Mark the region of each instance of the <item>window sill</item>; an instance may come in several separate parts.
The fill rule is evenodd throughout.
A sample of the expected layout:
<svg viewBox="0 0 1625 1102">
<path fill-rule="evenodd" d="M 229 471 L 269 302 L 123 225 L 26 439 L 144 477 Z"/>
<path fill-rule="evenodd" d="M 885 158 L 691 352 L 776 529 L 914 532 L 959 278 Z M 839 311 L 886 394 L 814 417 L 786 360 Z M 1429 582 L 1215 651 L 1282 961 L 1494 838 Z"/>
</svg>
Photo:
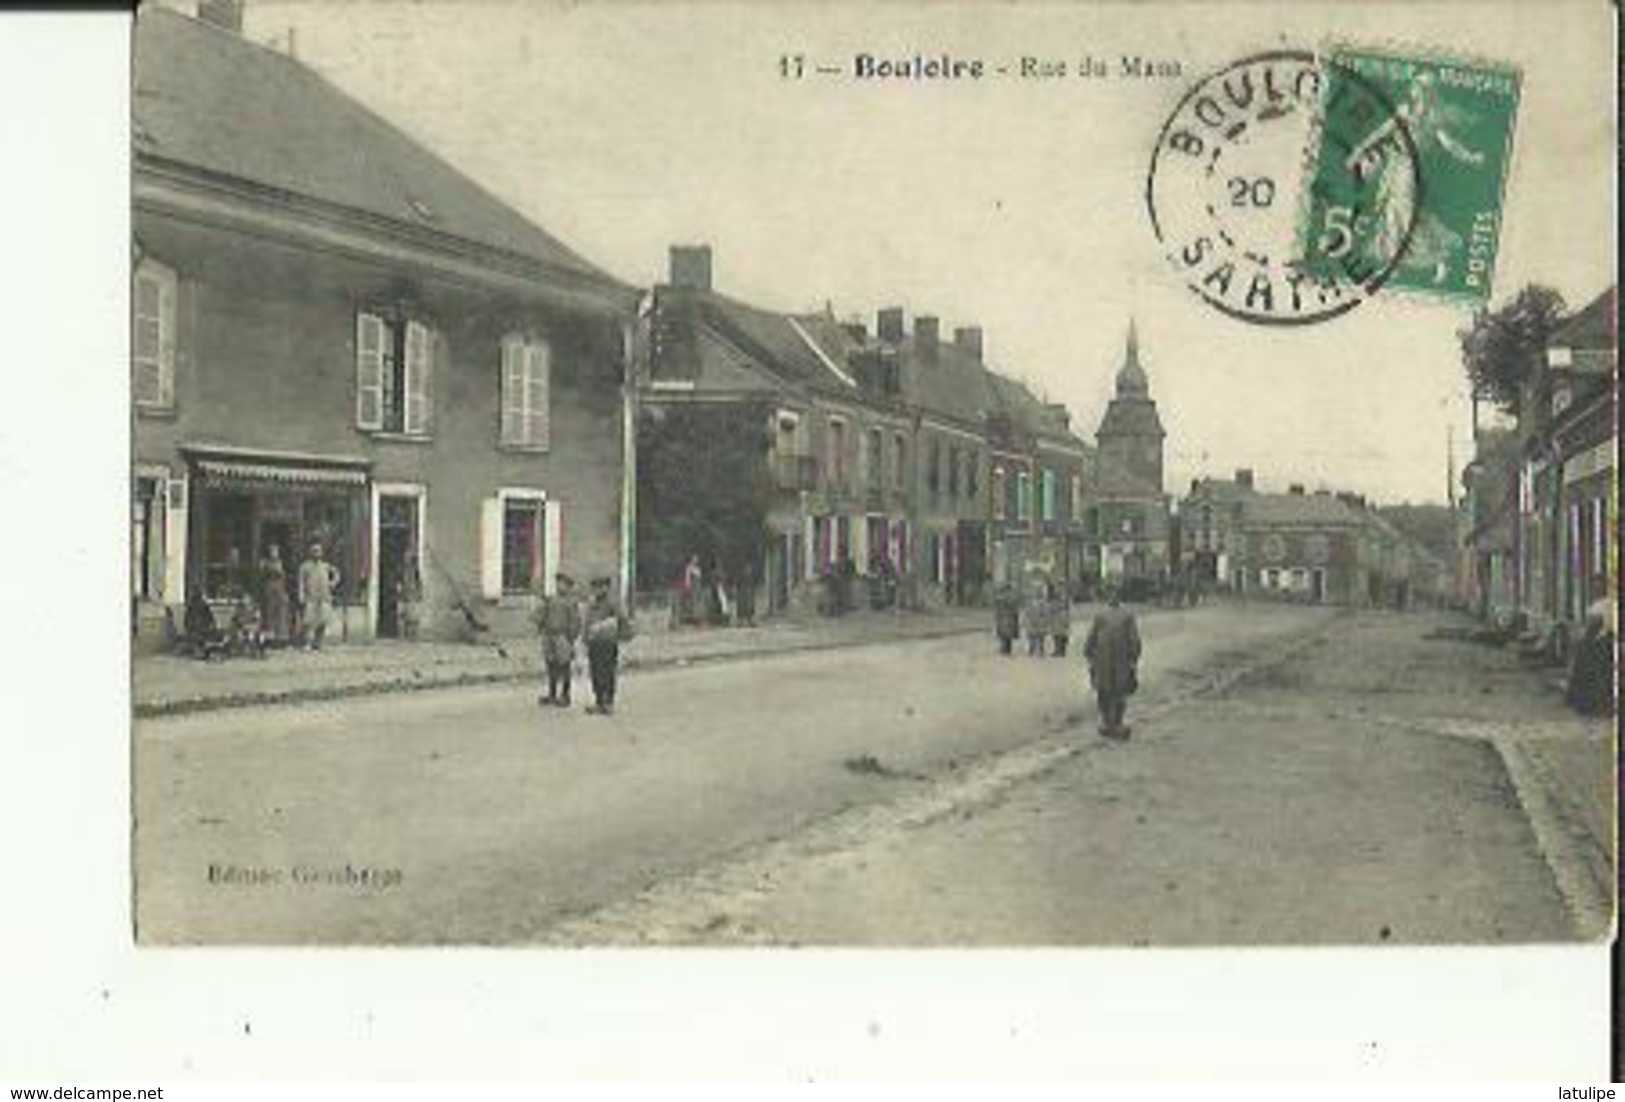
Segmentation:
<svg viewBox="0 0 1625 1102">
<path fill-rule="evenodd" d="M 137 416 L 141 418 L 154 420 L 175 421 L 178 416 L 178 410 L 173 404 L 167 405 L 154 405 L 134 403 L 134 409 Z"/>
<path fill-rule="evenodd" d="M 434 438 L 431 434 L 370 430 L 360 430 L 367 436 L 375 441 L 387 443 L 401 443 L 421 445 L 432 444 Z"/>
<path fill-rule="evenodd" d="M 499 441 L 497 447 L 499 451 L 507 453 L 532 454 L 532 455 L 547 454 L 551 451 L 550 444 L 532 444 L 503 441 Z"/>
</svg>

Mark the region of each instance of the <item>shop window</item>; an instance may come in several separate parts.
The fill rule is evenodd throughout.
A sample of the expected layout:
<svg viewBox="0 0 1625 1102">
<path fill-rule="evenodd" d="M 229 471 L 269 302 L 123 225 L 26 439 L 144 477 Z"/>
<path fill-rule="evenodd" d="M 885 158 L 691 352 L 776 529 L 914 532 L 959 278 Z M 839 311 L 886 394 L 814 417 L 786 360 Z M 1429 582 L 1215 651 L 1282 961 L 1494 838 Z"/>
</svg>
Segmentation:
<svg viewBox="0 0 1625 1102">
<path fill-rule="evenodd" d="M 167 409 L 173 405 L 177 289 L 177 277 L 173 271 L 151 260 L 143 260 L 136 269 L 133 291 L 133 397 L 137 407 Z"/>
<path fill-rule="evenodd" d="M 357 358 L 356 421 L 359 429 L 422 436 L 430 432 L 435 333 L 424 324 L 400 314 L 364 313 L 357 314 Z"/>
<path fill-rule="evenodd" d="M 501 443 L 510 446 L 545 449 L 549 441 L 551 347 L 543 340 L 512 335 L 501 343 Z"/>
</svg>

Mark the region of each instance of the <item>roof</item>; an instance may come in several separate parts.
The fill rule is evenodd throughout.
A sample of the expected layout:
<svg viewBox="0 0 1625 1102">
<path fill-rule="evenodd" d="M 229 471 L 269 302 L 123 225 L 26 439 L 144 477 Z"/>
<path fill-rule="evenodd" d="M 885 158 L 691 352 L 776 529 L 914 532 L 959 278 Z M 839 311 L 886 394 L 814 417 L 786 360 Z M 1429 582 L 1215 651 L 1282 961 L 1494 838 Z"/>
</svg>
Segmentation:
<svg viewBox="0 0 1625 1102">
<path fill-rule="evenodd" d="M 1063 419 L 1059 410 L 1043 402 L 1023 383 L 994 371 L 988 371 L 986 375 L 988 388 L 996 408 L 1006 413 L 1025 431 L 1046 441 L 1085 451 L 1090 447 L 1072 432 Z"/>
<path fill-rule="evenodd" d="M 1282 494 L 1254 493 L 1243 500 L 1243 523 L 1251 525 L 1307 526 L 1351 526 L 1361 524 L 1364 517 L 1331 494 Z"/>
<path fill-rule="evenodd" d="M 424 146 L 301 63 L 232 31 L 146 4 L 136 20 L 134 46 L 133 130 L 138 164 L 171 163 L 309 198 L 425 231 L 446 234 L 625 290 L 631 289 L 594 266 Z"/>
<path fill-rule="evenodd" d="M 730 343 L 749 354 L 756 364 L 781 380 L 824 390 L 856 391 L 830 365 L 844 366 L 844 347 L 839 343 L 845 336 L 840 327 L 831 323 L 826 331 L 820 318 L 795 316 L 750 306 L 714 292 L 678 291 L 695 297 L 702 325 L 723 336 Z"/>
<path fill-rule="evenodd" d="M 1610 287 L 1582 309 L 1565 320 L 1552 334 L 1548 341 L 1550 346 L 1592 350 L 1608 350 L 1614 348 L 1617 334 L 1617 287 Z"/>
<path fill-rule="evenodd" d="M 1144 397 L 1119 395 L 1110 400 L 1097 431 L 1096 436 L 1166 436 L 1165 431 L 1161 423 L 1154 399 Z"/>
<path fill-rule="evenodd" d="M 907 337 L 899 347 L 905 369 L 903 373 L 903 392 L 905 400 L 928 412 L 980 428 L 994 407 L 989 387 L 992 374 L 975 355 L 949 342 L 939 342 L 934 360 L 924 361 L 914 337 Z"/>
<path fill-rule="evenodd" d="M 1240 501 L 1257 493 L 1254 489 L 1232 479 L 1221 479 L 1208 477 L 1200 479 L 1197 485 L 1187 498 L 1200 497 L 1215 503 L 1227 503 Z"/>
</svg>

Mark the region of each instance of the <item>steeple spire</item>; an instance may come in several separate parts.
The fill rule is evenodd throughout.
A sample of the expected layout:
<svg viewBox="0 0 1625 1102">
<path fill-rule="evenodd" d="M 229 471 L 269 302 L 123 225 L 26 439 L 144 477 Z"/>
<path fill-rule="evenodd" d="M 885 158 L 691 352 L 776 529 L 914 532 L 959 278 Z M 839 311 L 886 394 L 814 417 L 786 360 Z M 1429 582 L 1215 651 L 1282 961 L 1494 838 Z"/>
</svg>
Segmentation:
<svg viewBox="0 0 1625 1102">
<path fill-rule="evenodd" d="M 1119 397 L 1147 398 L 1149 393 L 1149 381 L 1139 359 L 1139 351 L 1136 321 L 1131 317 L 1127 338 L 1124 363 L 1116 377 L 1116 390 Z"/>
</svg>

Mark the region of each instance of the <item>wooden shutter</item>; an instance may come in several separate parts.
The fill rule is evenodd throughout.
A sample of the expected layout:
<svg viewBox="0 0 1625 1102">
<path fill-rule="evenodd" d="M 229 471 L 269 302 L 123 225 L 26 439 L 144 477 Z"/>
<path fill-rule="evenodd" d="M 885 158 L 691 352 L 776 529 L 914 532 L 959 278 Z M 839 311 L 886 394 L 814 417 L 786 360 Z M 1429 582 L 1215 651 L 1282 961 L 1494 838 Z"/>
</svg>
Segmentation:
<svg viewBox="0 0 1625 1102">
<path fill-rule="evenodd" d="M 544 505 L 545 514 L 543 536 L 544 591 L 551 596 L 556 590 L 555 578 L 562 566 L 562 506 L 560 502 L 549 500 Z"/>
<path fill-rule="evenodd" d="M 170 478 L 165 486 L 163 547 L 164 561 L 163 595 L 166 603 L 174 605 L 184 604 L 185 598 L 188 502 L 188 485 L 185 478 Z"/>
<path fill-rule="evenodd" d="M 503 573 L 502 568 L 504 537 L 504 504 L 500 496 L 481 500 L 480 531 L 480 586 L 482 595 L 486 600 L 495 601 L 501 597 L 503 589 Z"/>
<path fill-rule="evenodd" d="M 433 364 L 432 333 L 419 322 L 408 322 L 406 332 L 406 352 L 403 430 L 410 434 L 426 434 L 428 430 L 429 397 Z"/>
<path fill-rule="evenodd" d="M 501 442 L 509 444 L 522 443 L 524 438 L 523 378 L 524 370 L 524 347 L 516 337 L 508 337 L 503 340 L 501 347 L 501 424 L 500 428 Z"/>
<path fill-rule="evenodd" d="M 385 327 L 381 318 L 367 313 L 358 313 L 357 320 L 356 422 L 359 429 L 378 431 L 382 428 L 384 389 L 384 346 L 386 335 Z"/>
<path fill-rule="evenodd" d="M 526 411 L 526 442 L 537 447 L 548 447 L 550 431 L 550 346 L 545 342 L 537 342 L 526 346 L 526 358 L 527 362 L 525 407 Z"/>
</svg>

